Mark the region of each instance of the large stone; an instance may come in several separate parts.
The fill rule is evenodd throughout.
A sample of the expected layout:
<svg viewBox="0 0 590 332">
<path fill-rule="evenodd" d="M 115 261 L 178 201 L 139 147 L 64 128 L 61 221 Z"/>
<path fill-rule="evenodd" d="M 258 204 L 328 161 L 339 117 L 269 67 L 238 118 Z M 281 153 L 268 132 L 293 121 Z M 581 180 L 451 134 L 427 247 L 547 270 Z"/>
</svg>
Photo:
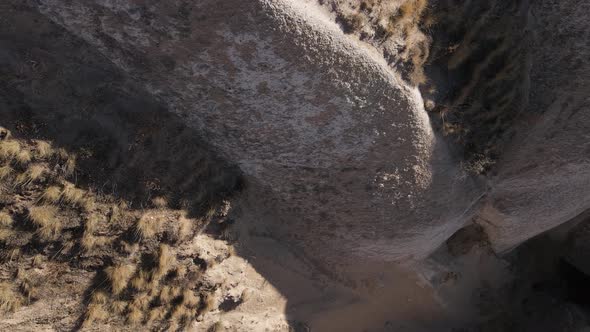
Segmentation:
<svg viewBox="0 0 590 332">
<path fill-rule="evenodd" d="M 43 13 L 92 45 L 168 105 L 172 111 L 182 115 L 190 126 L 199 129 L 210 144 L 228 159 L 238 164 L 249 179 L 250 187 L 245 196 L 255 198 L 248 208 L 257 231 L 302 249 L 310 257 L 325 262 L 353 261 L 357 256 L 391 261 L 427 255 L 464 224 L 472 204 L 481 196 L 476 185 L 462 173 L 450 157 L 446 147 L 433 133 L 418 90 L 407 85 L 388 66 L 378 52 L 348 36 L 314 4 L 302 1 L 173 1 L 41 0 L 36 2 Z"/>
<path fill-rule="evenodd" d="M 590 48 L 587 42 L 590 29 L 590 22 L 586 19 L 590 13 L 590 3 L 583 1 L 545 1 L 531 2 L 529 29 L 536 34 L 531 49 L 531 71 L 529 105 L 526 111 L 527 115 L 516 128 L 517 135 L 513 139 L 497 167 L 497 175 L 490 181 L 491 192 L 481 214 L 480 223 L 485 227 L 496 250 L 505 251 L 536 235 L 573 219 L 590 207 L 590 106 L 588 95 L 590 88 L 588 77 L 590 66 Z"/>
</svg>

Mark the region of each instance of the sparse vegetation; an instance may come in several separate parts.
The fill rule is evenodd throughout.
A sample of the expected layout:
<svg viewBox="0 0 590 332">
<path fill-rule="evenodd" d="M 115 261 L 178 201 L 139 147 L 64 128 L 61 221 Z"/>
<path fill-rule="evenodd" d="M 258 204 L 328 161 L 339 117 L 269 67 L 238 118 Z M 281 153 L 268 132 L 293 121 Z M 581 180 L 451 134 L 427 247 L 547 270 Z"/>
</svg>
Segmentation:
<svg viewBox="0 0 590 332">
<path fill-rule="evenodd" d="M 135 266 L 128 264 L 121 265 L 113 266 L 107 268 L 105 271 L 111 283 L 111 288 L 114 295 L 118 295 L 120 293 L 126 288 L 129 281 L 135 270 Z"/>
<path fill-rule="evenodd" d="M 36 141 L 35 157 L 41 160 L 43 160 L 51 158 L 55 152 L 50 143 L 49 143 L 45 141 Z"/>
<path fill-rule="evenodd" d="M 17 207 L 0 211 L 0 240 L 5 247 L 2 257 L 5 262 L 22 262 L 26 258 L 28 272 L 23 269 L 17 271 L 14 283 L 0 283 L 0 310 L 13 311 L 36 300 L 38 296 L 36 284 L 31 276 L 49 265 L 64 264 L 91 264 L 104 258 L 117 262 L 103 269 L 104 279 L 97 282 L 90 290 L 82 320 L 82 327 L 88 328 L 115 317 L 133 325 L 146 324 L 171 329 L 181 329 L 194 320 L 198 311 L 210 310 L 214 302 L 214 296 L 204 298 L 208 290 L 189 289 L 183 279 L 187 276 L 187 267 L 194 263 L 189 259 L 178 260 L 176 250 L 161 241 L 165 238 L 170 243 L 180 244 L 191 238 L 199 222 L 187 216 L 187 211 L 171 211 L 165 195 L 159 195 L 151 200 L 153 210 L 132 210 L 124 200 L 96 194 L 90 189 L 84 189 L 70 181 L 76 167 L 76 159 L 64 149 L 54 149 L 49 142 L 34 140 L 29 143 L 15 139 L 1 140 L 0 167 L 0 185 L 8 194 L 19 193 L 21 200 L 6 200 L 7 207 Z M 201 219 L 207 220 L 216 213 L 216 208 L 209 208 Z M 137 242 L 125 238 L 126 233 L 135 235 Z M 121 255 L 116 248 L 128 253 Z M 22 251 L 23 245 L 31 246 Z M 140 257 L 148 257 L 145 262 Z"/>
<path fill-rule="evenodd" d="M 0 310 L 6 312 L 13 312 L 19 308 L 24 304 L 24 300 L 21 294 L 16 291 L 15 286 L 7 282 L 0 282 Z"/>
<path fill-rule="evenodd" d="M 385 3 L 373 0 L 361 1 L 357 8 L 356 2 L 344 3 L 331 1 L 331 9 L 336 10 L 337 20 L 341 25 L 344 32 L 358 34 L 361 39 L 367 40 L 380 46 L 389 40 L 402 43 L 397 57 L 405 64 L 400 68 L 409 82 L 415 85 L 422 85 L 428 82 L 424 71 L 424 67 L 429 55 L 431 40 L 425 32 L 430 31 L 437 22 L 436 18 L 429 8 L 429 0 L 403 0 Z M 391 52 L 390 48 L 387 52 Z"/>
<path fill-rule="evenodd" d="M 0 227 L 9 227 L 12 225 L 13 221 L 12 216 L 9 214 L 5 212 L 0 212 Z"/>
<path fill-rule="evenodd" d="M 20 186 L 26 186 L 30 184 L 35 181 L 39 180 L 47 170 L 45 166 L 40 164 L 33 164 L 23 173 L 18 175 L 16 178 L 15 183 Z"/>
<path fill-rule="evenodd" d="M 144 240 L 153 238 L 157 234 L 161 231 L 161 219 L 153 214 L 145 214 L 136 222 L 135 233 L 138 238 Z"/>
<path fill-rule="evenodd" d="M 56 204 L 59 203 L 62 197 L 62 189 L 56 186 L 51 186 L 46 188 L 41 197 L 42 201 L 46 203 L 52 204 Z"/>
<path fill-rule="evenodd" d="M 0 141 L 0 159 L 4 160 L 9 161 L 15 158 L 21 151 L 21 146 L 19 142 L 14 140 L 4 140 Z"/>
<path fill-rule="evenodd" d="M 10 166 L 6 165 L 0 167 L 0 181 L 3 180 L 10 175 L 13 171 L 13 170 Z"/>
<path fill-rule="evenodd" d="M 31 222 L 37 226 L 38 226 L 38 233 L 41 238 L 45 240 L 52 240 L 56 238 L 59 234 L 62 228 L 61 222 L 57 216 L 58 212 L 56 207 L 47 205 L 43 205 L 41 206 L 34 206 L 29 209 L 28 216 Z"/>
</svg>

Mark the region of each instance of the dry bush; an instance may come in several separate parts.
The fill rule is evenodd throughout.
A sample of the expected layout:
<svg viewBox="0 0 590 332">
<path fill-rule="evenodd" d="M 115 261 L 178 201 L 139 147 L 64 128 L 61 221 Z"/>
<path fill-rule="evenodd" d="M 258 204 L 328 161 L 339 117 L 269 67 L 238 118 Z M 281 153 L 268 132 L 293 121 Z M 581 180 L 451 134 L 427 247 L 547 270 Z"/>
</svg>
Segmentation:
<svg viewBox="0 0 590 332">
<path fill-rule="evenodd" d="M 159 248 L 158 259 L 158 264 L 156 269 L 154 273 L 155 278 L 158 279 L 163 276 L 174 267 L 176 261 L 176 257 L 171 251 L 170 247 L 165 244 L 161 244 Z"/>
<path fill-rule="evenodd" d="M 105 320 L 109 318 L 109 313 L 105 309 L 104 304 L 98 303 L 90 303 L 87 308 L 85 317 L 82 327 L 87 328 L 96 322 L 100 322 Z"/>
<path fill-rule="evenodd" d="M 173 300 L 181 295 L 181 290 L 179 287 L 173 286 L 163 286 L 160 292 L 159 297 L 159 301 L 163 304 L 168 304 L 172 302 Z"/>
<path fill-rule="evenodd" d="M 135 266 L 128 264 L 119 265 L 111 266 L 105 269 L 105 272 L 111 283 L 111 288 L 114 295 L 118 295 L 120 293 L 126 288 L 129 281 L 131 277 L 135 271 Z"/>
<path fill-rule="evenodd" d="M 165 197 L 159 196 L 152 199 L 152 203 L 154 207 L 162 209 L 166 208 L 168 206 L 168 202 Z"/>
<path fill-rule="evenodd" d="M 9 227 L 12 225 L 13 221 L 13 219 L 11 215 L 5 212 L 0 212 L 0 226 L 3 227 Z"/>
<path fill-rule="evenodd" d="M 74 156 L 69 156 L 66 161 L 65 163 L 64 170 L 64 175 L 68 177 L 73 175 L 75 171 L 76 165 L 76 157 Z"/>
<path fill-rule="evenodd" d="M 21 186 L 25 186 L 40 179 L 47 170 L 46 166 L 39 164 L 33 164 L 23 173 L 18 175 L 16 178 L 15 183 Z"/>
<path fill-rule="evenodd" d="M 143 291 L 149 289 L 151 285 L 151 274 L 145 270 L 141 270 L 131 279 L 130 283 L 133 288 L 138 291 Z"/>
<path fill-rule="evenodd" d="M 175 327 L 173 330 L 177 330 L 179 327 L 183 327 L 187 325 L 194 317 L 193 311 L 186 307 L 182 305 L 177 305 L 172 311 L 169 323 L 169 325 Z"/>
<path fill-rule="evenodd" d="M 89 252 L 97 246 L 98 246 L 98 241 L 99 239 L 95 236 L 88 232 L 84 232 L 84 233 L 80 242 L 80 244 L 84 251 Z"/>
<path fill-rule="evenodd" d="M 177 239 L 180 241 L 184 241 L 188 239 L 193 233 L 193 222 L 189 219 L 183 216 L 181 216 L 177 221 L 178 228 L 177 235 Z"/>
<path fill-rule="evenodd" d="M 9 176 L 13 171 L 13 170 L 9 165 L 5 165 L 5 166 L 0 167 L 0 180 L 3 180 Z"/>
<path fill-rule="evenodd" d="M 182 304 L 190 308 L 196 308 L 200 302 L 200 298 L 194 294 L 194 292 L 188 289 L 187 289 L 183 291 L 182 296 L 183 297 Z"/>
<path fill-rule="evenodd" d="M 34 256 L 32 260 L 32 266 L 35 267 L 41 267 L 45 258 L 46 257 L 40 254 L 38 254 Z"/>
<path fill-rule="evenodd" d="M 85 200 L 86 191 L 75 187 L 75 185 L 70 183 L 65 183 L 62 195 L 64 202 L 74 206 L 82 206 Z"/>
<path fill-rule="evenodd" d="M 34 206 L 29 208 L 28 215 L 30 221 L 38 227 L 37 231 L 40 237 L 45 240 L 54 240 L 59 234 L 62 228 L 62 223 L 57 217 L 57 208 L 53 206 L 45 205 L 40 206 Z"/>
<path fill-rule="evenodd" d="M 102 304 L 107 304 L 109 298 L 108 294 L 103 291 L 95 291 L 91 296 L 91 303 Z"/>
<path fill-rule="evenodd" d="M 36 141 L 35 152 L 35 157 L 39 159 L 48 159 L 52 157 L 54 155 L 55 151 L 51 145 L 51 144 L 45 141 Z"/>
<path fill-rule="evenodd" d="M 113 312 L 120 315 L 124 313 L 127 310 L 128 304 L 127 302 L 118 300 L 119 301 L 113 301 L 111 305 L 111 308 Z"/>
<path fill-rule="evenodd" d="M 0 142 L 0 159 L 8 160 L 12 160 L 13 159 L 20 153 L 22 148 L 20 143 L 18 141 L 12 140 L 3 140 L 1 141 Z"/>
<path fill-rule="evenodd" d="M 7 229 L 4 228 L 0 229 L 0 241 L 4 242 L 14 237 L 16 233 L 11 229 Z"/>
<path fill-rule="evenodd" d="M 143 319 L 143 313 L 142 309 L 134 306 L 129 306 L 129 310 L 127 316 L 127 323 L 131 325 L 137 325 L 141 323 Z"/>
<path fill-rule="evenodd" d="M 143 240 L 150 239 L 156 236 L 161 230 L 162 224 L 162 220 L 158 217 L 157 217 L 150 213 L 151 214 L 144 214 L 137 222 L 135 228 L 135 233 L 138 238 Z"/>
<path fill-rule="evenodd" d="M 84 227 L 86 232 L 94 232 L 97 228 L 100 222 L 100 217 L 96 214 L 90 214 L 86 216 L 85 221 Z"/>
<path fill-rule="evenodd" d="M 133 307 L 139 308 L 143 311 L 145 311 L 149 305 L 151 298 L 146 292 L 142 292 L 134 295 L 131 305 Z"/>
<path fill-rule="evenodd" d="M 62 191 L 60 187 L 56 186 L 50 186 L 46 188 L 41 196 L 41 200 L 46 203 L 52 204 L 56 204 L 59 203 L 62 197 Z"/>
<path fill-rule="evenodd" d="M 33 283 L 28 276 L 23 276 L 20 281 L 19 285 L 19 289 L 22 294 L 24 297 L 27 304 L 31 302 L 32 299 L 36 297 L 37 289 Z"/>
<path fill-rule="evenodd" d="M 22 296 L 18 293 L 13 285 L 7 282 L 0 282 L 0 310 L 7 312 L 13 312 L 19 308 L 24 304 L 24 300 Z"/>
<path fill-rule="evenodd" d="M 148 318 L 148 322 L 151 323 L 155 321 L 159 321 L 163 320 L 166 316 L 168 310 L 164 307 L 156 307 L 149 312 Z"/>
<path fill-rule="evenodd" d="M 422 16 L 428 5 L 428 0 L 406 0 L 400 7 L 399 9 L 402 20 L 410 21 L 412 23 L 416 24 L 420 22 Z"/>
<path fill-rule="evenodd" d="M 17 163 L 24 166 L 31 162 L 32 158 L 31 154 L 28 150 L 22 149 L 15 157 L 15 159 Z"/>
</svg>

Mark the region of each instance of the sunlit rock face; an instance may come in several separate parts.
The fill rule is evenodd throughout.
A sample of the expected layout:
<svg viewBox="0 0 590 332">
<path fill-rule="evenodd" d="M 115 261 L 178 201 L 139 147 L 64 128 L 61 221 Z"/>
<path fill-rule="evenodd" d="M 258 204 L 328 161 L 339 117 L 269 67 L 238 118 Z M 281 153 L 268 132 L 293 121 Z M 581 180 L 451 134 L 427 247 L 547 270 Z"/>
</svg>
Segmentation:
<svg viewBox="0 0 590 332">
<path fill-rule="evenodd" d="M 37 3 L 43 13 L 92 45 L 161 100 L 203 134 L 203 138 L 224 156 L 239 165 L 249 179 L 248 200 L 248 214 L 256 217 L 256 230 L 299 248 L 319 261 L 350 260 L 357 256 L 388 260 L 423 257 L 464 224 L 472 203 L 481 194 L 449 157 L 445 146 L 432 131 L 418 91 L 404 83 L 375 50 L 348 36 L 314 4 L 300 1 L 98 1 L 41 0 Z"/>
</svg>

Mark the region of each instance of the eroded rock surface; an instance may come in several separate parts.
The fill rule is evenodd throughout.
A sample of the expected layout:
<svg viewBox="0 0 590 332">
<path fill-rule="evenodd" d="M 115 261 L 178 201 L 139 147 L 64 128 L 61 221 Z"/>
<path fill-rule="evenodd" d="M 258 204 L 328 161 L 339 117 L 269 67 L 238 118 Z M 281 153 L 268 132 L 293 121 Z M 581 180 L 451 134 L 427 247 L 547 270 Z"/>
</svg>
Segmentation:
<svg viewBox="0 0 590 332">
<path fill-rule="evenodd" d="M 208 141 L 230 160 L 235 161 L 250 178 L 258 202 L 250 210 L 273 210 L 261 227 L 275 237 L 302 248 L 320 261 L 328 257 L 341 259 L 351 254 L 383 260 L 395 260 L 426 255 L 463 224 L 467 212 L 480 193 L 449 157 L 445 146 L 432 131 L 418 91 L 402 81 L 373 49 L 343 34 L 339 26 L 322 14 L 316 4 L 298 1 L 203 1 L 198 3 L 141 1 L 77 1 L 46 0 L 38 3 L 43 13 L 93 45 L 132 76 L 144 82 L 147 89 L 167 103 L 190 124 L 204 133 Z"/>
</svg>

